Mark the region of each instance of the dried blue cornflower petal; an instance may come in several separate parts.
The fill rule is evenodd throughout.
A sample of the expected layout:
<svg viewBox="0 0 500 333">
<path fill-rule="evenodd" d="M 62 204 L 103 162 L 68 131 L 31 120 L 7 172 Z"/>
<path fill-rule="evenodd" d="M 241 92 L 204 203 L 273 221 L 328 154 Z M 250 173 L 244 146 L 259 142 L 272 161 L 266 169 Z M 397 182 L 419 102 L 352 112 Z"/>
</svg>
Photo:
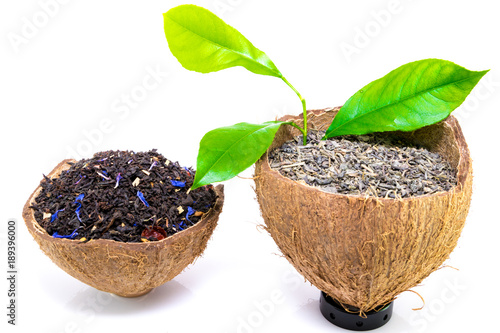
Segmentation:
<svg viewBox="0 0 500 333">
<path fill-rule="evenodd" d="M 143 203 L 146 207 L 150 207 L 145 198 L 144 197 L 143 193 L 142 193 L 139 191 L 137 191 L 137 195 L 139 198 Z"/>
<path fill-rule="evenodd" d="M 79 228 L 77 228 L 69 235 L 59 235 L 57 232 L 57 231 L 53 233 L 52 237 L 57 238 L 64 238 L 73 239 L 78 235 L 77 230 Z"/>
<path fill-rule="evenodd" d="M 118 173 L 117 177 L 116 178 L 116 183 L 114 188 L 117 188 L 119 186 L 119 182 L 123 177 L 122 178 L 121 173 Z"/>
<path fill-rule="evenodd" d="M 171 184 L 176 187 L 185 187 L 185 182 L 181 181 L 174 180 L 170 180 Z"/>
<path fill-rule="evenodd" d="M 105 180 L 112 180 L 110 179 L 112 178 L 108 177 L 102 173 L 101 173 L 97 171 L 96 171 L 98 175 L 99 175 L 104 178 L 102 179 Z M 103 172 L 105 172 L 104 170 Z"/>
<path fill-rule="evenodd" d="M 58 217 L 58 213 L 65 210 L 66 209 L 59 209 L 61 210 L 57 210 L 52 216 L 50 222 L 51 223 Z"/>
<path fill-rule="evenodd" d="M 182 225 L 187 226 L 184 221 L 181 221 L 181 223 L 179 223 L 178 228 L 179 230 L 183 230 L 186 229 L 181 226 L 184 226 Z"/>
<path fill-rule="evenodd" d="M 189 215 L 190 216 L 195 213 L 195 211 L 192 207 L 188 206 L 188 212 L 186 214 L 186 218 L 190 223 L 194 223 L 189 219 Z"/>
<path fill-rule="evenodd" d="M 157 165 L 157 161 L 154 161 L 148 170 L 149 171 L 155 166 Z"/>
<path fill-rule="evenodd" d="M 80 222 L 82 222 L 80 215 L 80 210 L 82 206 L 82 204 L 77 201 L 81 201 L 84 197 L 84 195 L 83 193 L 79 195 L 78 195 L 76 199 L 75 198 L 75 203 L 79 204 L 78 205 L 78 206 L 75 212 L 76 212 L 77 217 Z"/>
<path fill-rule="evenodd" d="M 77 204 L 79 205 L 76 210 L 75 212 L 76 212 L 77 217 L 80 222 L 82 222 L 80 215 L 80 210 L 82 206 L 81 204 Z"/>
</svg>

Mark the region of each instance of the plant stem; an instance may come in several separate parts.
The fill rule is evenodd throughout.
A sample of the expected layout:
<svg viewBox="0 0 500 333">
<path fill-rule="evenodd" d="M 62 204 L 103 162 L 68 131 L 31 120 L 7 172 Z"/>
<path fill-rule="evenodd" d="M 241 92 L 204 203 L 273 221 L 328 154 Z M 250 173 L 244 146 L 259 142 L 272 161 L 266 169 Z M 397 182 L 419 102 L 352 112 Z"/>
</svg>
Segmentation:
<svg viewBox="0 0 500 333">
<path fill-rule="evenodd" d="M 307 145 L 307 117 L 306 102 L 305 100 L 300 94 L 288 81 L 284 76 L 281 76 L 281 78 L 297 95 L 300 99 L 302 105 L 303 111 L 303 128 L 298 127 L 300 126 L 293 126 L 299 129 L 302 132 L 303 136 L 303 145 Z"/>
</svg>

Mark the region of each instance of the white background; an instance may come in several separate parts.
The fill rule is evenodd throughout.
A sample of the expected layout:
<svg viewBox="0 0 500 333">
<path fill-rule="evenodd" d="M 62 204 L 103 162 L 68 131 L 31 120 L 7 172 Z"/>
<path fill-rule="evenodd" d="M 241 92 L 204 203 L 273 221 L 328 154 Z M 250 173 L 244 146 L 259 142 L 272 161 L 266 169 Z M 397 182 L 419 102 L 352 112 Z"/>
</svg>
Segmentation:
<svg viewBox="0 0 500 333">
<path fill-rule="evenodd" d="M 1 38 L 0 85 L 1 135 L 1 267 L 6 267 L 5 238 L 8 218 L 18 221 L 18 327 L 7 326 L 7 279 L 0 278 L 1 325 L 9 331 L 64 332 L 150 331 L 171 333 L 186 332 L 330 332 L 343 331 L 323 319 L 318 309 L 319 291 L 301 278 L 280 254 L 271 237 L 256 226 L 263 224 L 250 181 L 236 178 L 225 183 L 226 202 L 218 225 L 203 257 L 176 278 L 141 298 L 125 299 L 103 293 L 77 281 L 55 266 L 40 250 L 27 231 L 21 217 L 22 206 L 43 176 L 65 157 L 90 157 L 94 152 L 111 149 L 148 150 L 155 147 L 169 159 L 194 166 L 199 140 L 207 130 L 241 121 L 263 122 L 285 114 L 300 114 L 300 101 L 279 79 L 255 75 L 240 68 L 204 75 L 184 70 L 170 53 L 163 32 L 162 13 L 183 1 L 24 0 L 0 3 Z M 474 161 L 474 193 L 471 209 L 458 246 L 446 264 L 460 269 L 441 268 L 415 289 L 427 303 L 422 311 L 411 311 L 423 303 L 414 293 L 404 292 L 396 301 L 393 319 L 379 331 L 400 333 L 456 331 L 498 332 L 498 235 L 500 231 L 497 204 L 499 181 L 498 144 L 500 73 L 499 16 L 495 0 L 458 1 L 418 0 L 335 1 L 203 0 L 192 2 L 216 12 L 265 52 L 307 100 L 309 109 L 341 105 L 358 89 L 406 62 L 432 57 L 451 60 L 471 70 L 491 69 L 464 104 L 453 113 L 459 118 Z M 149 91 L 140 87 L 151 71 L 160 71 L 157 81 L 149 80 Z M 133 107 L 124 107 L 122 99 L 135 93 Z M 350 47 L 352 55 L 341 51 Z M 242 175 L 251 176 L 252 169 Z"/>
</svg>

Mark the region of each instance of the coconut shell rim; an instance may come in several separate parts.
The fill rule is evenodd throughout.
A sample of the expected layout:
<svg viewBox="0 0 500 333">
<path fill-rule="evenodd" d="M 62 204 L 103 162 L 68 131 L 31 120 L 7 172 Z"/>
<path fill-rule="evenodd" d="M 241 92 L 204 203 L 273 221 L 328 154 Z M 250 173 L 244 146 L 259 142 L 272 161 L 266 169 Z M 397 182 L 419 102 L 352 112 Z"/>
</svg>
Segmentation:
<svg viewBox="0 0 500 333">
<path fill-rule="evenodd" d="M 196 224 L 186 229 L 158 241 L 138 242 L 121 242 L 109 239 L 92 239 L 86 242 L 82 242 L 76 239 L 55 238 L 48 234 L 46 230 L 38 224 L 34 216 L 34 212 L 30 207 L 36 197 L 42 189 L 41 184 L 39 184 L 30 196 L 23 208 L 22 216 L 30 233 L 35 233 L 45 241 L 53 243 L 70 242 L 79 247 L 93 247 L 97 245 L 109 246 L 121 248 L 128 248 L 132 250 L 146 250 L 152 247 L 165 247 L 173 243 L 176 239 L 196 232 L 206 227 L 210 220 L 217 217 L 221 213 L 224 200 L 224 185 L 220 184 L 214 187 L 217 197 L 215 204 Z M 58 164 L 54 168 L 47 176 L 49 178 L 57 177 L 62 171 L 66 170 L 70 167 L 68 163 L 73 163 L 77 161 L 73 159 L 65 159 Z"/>
<path fill-rule="evenodd" d="M 295 181 L 282 175 L 278 171 L 271 169 L 268 158 L 271 147 L 266 150 L 266 151 L 257 162 L 260 166 L 260 172 L 267 173 L 281 181 L 289 182 L 296 185 L 303 186 L 310 191 L 316 191 L 330 195 L 334 197 L 341 198 L 369 200 L 373 200 L 381 203 L 399 201 L 409 201 L 433 197 L 445 196 L 451 193 L 459 193 L 462 191 L 471 167 L 470 158 L 470 153 L 466 142 L 458 122 L 454 116 L 450 115 L 445 119 L 441 121 L 447 124 L 453 131 L 455 142 L 457 143 L 460 157 L 457 167 L 457 185 L 447 191 L 441 191 L 430 194 L 419 195 L 406 198 L 393 198 L 377 197 L 365 195 L 349 194 L 342 194 L 329 192 L 322 190 L 318 187 L 313 186 Z M 320 116 L 328 112 L 334 112 L 340 110 L 341 106 L 321 109 L 316 109 L 308 110 L 308 119 L 310 115 Z M 294 115 L 285 115 L 278 120 L 280 121 L 302 120 L 302 115 L 292 116 Z M 432 126 L 437 124 L 427 125 Z"/>
</svg>

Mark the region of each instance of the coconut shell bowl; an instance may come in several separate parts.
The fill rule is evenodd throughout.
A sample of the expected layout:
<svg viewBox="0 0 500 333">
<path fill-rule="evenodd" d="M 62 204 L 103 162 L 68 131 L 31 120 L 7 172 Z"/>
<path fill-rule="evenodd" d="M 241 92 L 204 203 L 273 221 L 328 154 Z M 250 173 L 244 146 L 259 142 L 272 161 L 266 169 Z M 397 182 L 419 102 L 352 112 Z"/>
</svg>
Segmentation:
<svg viewBox="0 0 500 333">
<path fill-rule="evenodd" d="M 386 308 L 401 293 L 414 287 L 443 264 L 457 244 L 469 210 L 472 188 L 472 166 L 468 148 L 458 121 L 451 115 L 443 121 L 412 132 L 391 132 L 390 134 L 409 140 L 443 156 L 457 172 L 457 185 L 448 191 L 415 197 L 397 199 L 328 193 L 317 188 L 290 180 L 271 169 L 266 152 L 256 164 L 256 193 L 266 228 L 286 258 L 299 273 L 330 298 L 349 312 L 356 312 L 357 316 Z M 339 108 L 309 111 L 310 128 L 326 130 Z M 270 150 L 280 146 L 300 133 L 290 126 L 282 126 L 276 135 Z M 286 116 L 279 120 L 293 120 L 300 124 L 302 116 Z"/>
<path fill-rule="evenodd" d="M 85 242 L 69 239 L 55 238 L 49 235 L 35 220 L 34 213 L 30 207 L 41 190 L 41 186 L 37 187 L 24 206 L 23 217 L 29 231 L 44 253 L 59 267 L 73 277 L 99 290 L 125 297 L 134 297 L 143 295 L 172 279 L 180 273 L 199 256 L 202 254 L 215 228 L 222 209 L 224 198 L 223 186 L 219 185 L 214 188 L 218 198 L 215 204 L 207 214 L 197 223 L 189 228 L 161 240 L 142 243 L 128 243 L 105 239 L 95 239 Z M 52 179 L 70 167 L 66 162 L 74 162 L 74 160 L 64 160 L 47 175 Z"/>
</svg>

